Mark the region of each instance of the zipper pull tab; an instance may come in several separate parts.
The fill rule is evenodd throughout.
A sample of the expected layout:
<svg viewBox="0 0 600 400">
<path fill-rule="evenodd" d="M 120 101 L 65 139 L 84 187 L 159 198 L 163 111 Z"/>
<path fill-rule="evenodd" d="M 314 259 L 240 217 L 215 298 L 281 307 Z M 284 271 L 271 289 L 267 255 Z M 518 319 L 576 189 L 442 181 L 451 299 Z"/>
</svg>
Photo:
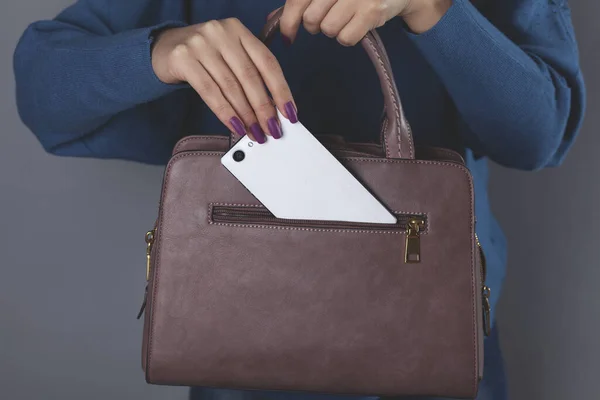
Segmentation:
<svg viewBox="0 0 600 400">
<path fill-rule="evenodd" d="M 489 299 L 491 294 L 491 289 L 485 285 L 482 290 L 483 311 L 484 327 L 484 336 L 490 336 L 491 332 L 491 327 L 490 314 L 491 308 Z"/>
<path fill-rule="evenodd" d="M 412 218 L 407 225 L 406 239 L 405 252 L 405 263 L 419 263 L 421 258 L 420 243 L 420 235 L 419 237 L 420 230 L 423 224 L 423 220 L 418 218 Z"/>
<path fill-rule="evenodd" d="M 149 279 L 150 273 L 150 264 L 152 246 L 154 241 L 154 230 L 152 230 L 147 232 L 145 236 L 146 248 L 146 281 L 150 280 Z"/>
</svg>

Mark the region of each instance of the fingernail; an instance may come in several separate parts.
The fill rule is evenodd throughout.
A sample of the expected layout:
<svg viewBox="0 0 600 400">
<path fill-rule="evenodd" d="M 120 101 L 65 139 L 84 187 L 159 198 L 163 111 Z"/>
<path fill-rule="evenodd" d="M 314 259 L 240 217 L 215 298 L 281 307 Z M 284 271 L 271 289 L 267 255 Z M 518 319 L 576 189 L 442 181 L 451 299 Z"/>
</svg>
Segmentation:
<svg viewBox="0 0 600 400">
<path fill-rule="evenodd" d="M 269 131 L 274 139 L 280 139 L 282 136 L 282 132 L 278 121 L 277 118 L 273 117 L 268 119 L 268 125 Z"/>
<path fill-rule="evenodd" d="M 295 123 L 299 122 L 298 121 L 296 108 L 292 102 L 289 102 L 284 105 L 285 111 L 290 122 Z"/>
<path fill-rule="evenodd" d="M 282 41 L 285 47 L 290 47 L 292 44 L 292 42 L 290 38 L 285 35 L 282 34 L 281 37 L 282 37 Z"/>
<path fill-rule="evenodd" d="M 229 122 L 231 124 L 235 131 L 238 135 L 243 137 L 246 133 L 244 125 L 238 117 L 232 117 Z"/>
<path fill-rule="evenodd" d="M 266 139 L 265 135 L 262 129 L 258 123 L 255 123 L 249 127 L 252 134 L 258 143 L 262 144 L 265 143 Z"/>
</svg>

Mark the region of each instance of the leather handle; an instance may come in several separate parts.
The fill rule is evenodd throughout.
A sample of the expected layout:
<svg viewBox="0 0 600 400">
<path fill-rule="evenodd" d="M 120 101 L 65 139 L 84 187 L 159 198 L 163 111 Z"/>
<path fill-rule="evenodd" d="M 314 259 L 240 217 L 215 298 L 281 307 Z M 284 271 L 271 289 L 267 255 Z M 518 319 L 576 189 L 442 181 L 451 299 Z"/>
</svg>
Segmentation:
<svg viewBox="0 0 600 400">
<path fill-rule="evenodd" d="M 362 39 L 361 43 L 367 54 L 374 65 L 379 78 L 384 98 L 386 118 L 383 123 L 381 134 L 381 143 L 385 151 L 386 158 L 396 158 L 415 159 L 413 139 L 410 127 L 405 117 L 387 53 L 377 32 L 372 30 Z M 283 12 L 283 8 L 279 8 L 267 22 L 261 34 L 261 38 L 265 44 L 268 44 L 279 27 L 280 18 Z"/>
</svg>

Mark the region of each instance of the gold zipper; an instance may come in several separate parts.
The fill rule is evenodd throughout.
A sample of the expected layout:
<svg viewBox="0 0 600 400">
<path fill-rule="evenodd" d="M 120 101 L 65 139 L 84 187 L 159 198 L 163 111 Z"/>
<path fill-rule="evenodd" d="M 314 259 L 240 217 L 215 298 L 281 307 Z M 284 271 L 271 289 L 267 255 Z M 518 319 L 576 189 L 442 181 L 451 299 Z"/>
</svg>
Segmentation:
<svg viewBox="0 0 600 400">
<path fill-rule="evenodd" d="M 405 249 L 405 263 L 419 263 L 421 259 L 420 240 L 420 233 L 422 228 L 424 224 L 424 220 L 422 218 L 414 217 L 408 221 L 406 230 Z"/>
</svg>

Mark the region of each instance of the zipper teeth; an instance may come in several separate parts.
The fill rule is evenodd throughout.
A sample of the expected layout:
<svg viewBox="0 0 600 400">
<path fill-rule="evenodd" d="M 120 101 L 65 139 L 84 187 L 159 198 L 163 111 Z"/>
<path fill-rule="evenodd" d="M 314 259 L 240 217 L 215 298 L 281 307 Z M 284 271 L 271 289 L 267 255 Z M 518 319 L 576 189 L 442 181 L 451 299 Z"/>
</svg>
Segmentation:
<svg viewBox="0 0 600 400">
<path fill-rule="evenodd" d="M 358 229 L 368 229 L 384 231 L 391 231 L 406 230 L 408 223 L 412 218 L 417 217 L 423 220 L 424 224 L 422 232 L 426 231 L 426 220 L 424 215 L 414 214 L 395 214 L 398 219 L 397 223 L 393 224 L 356 223 L 348 222 L 281 219 L 274 216 L 267 210 L 262 208 L 215 206 L 212 212 L 212 218 L 214 222 L 236 223 L 280 225 L 304 227 L 325 228 Z"/>
</svg>

